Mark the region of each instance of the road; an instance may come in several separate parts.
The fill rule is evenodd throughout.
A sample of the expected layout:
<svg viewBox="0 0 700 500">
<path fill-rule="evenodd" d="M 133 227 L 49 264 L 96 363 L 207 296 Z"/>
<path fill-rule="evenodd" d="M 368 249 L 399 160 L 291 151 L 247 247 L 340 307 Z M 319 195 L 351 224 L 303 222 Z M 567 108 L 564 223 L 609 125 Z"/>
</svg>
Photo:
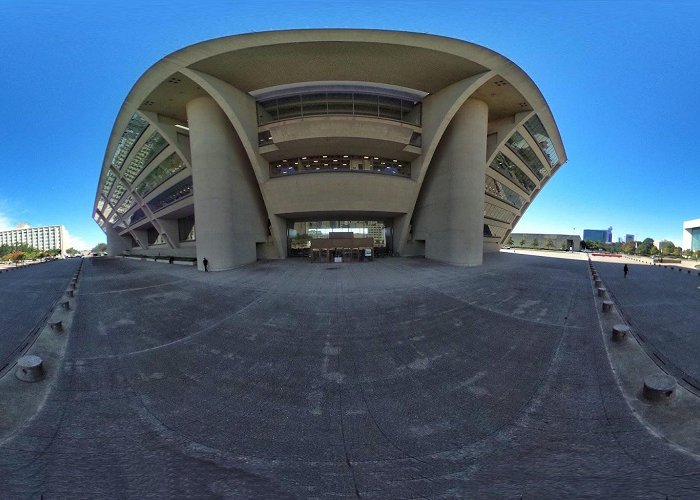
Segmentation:
<svg viewBox="0 0 700 500">
<path fill-rule="evenodd" d="M 45 324 L 51 308 L 67 288 L 71 277 L 80 263 L 80 259 L 64 259 L 18 268 L 0 273 L 0 291 L 1 295 L 0 306 L 0 372 L 9 364 L 14 363 L 18 352 L 26 343 L 31 341 L 32 335 Z"/>
</svg>

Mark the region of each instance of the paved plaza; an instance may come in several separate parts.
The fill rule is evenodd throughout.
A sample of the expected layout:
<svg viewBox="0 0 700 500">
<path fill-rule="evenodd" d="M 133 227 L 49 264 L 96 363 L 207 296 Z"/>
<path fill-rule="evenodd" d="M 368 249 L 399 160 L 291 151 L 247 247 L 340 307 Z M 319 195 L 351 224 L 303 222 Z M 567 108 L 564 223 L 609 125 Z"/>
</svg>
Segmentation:
<svg viewBox="0 0 700 500">
<path fill-rule="evenodd" d="M 606 353 L 587 261 L 503 253 L 487 255 L 483 267 L 460 268 L 420 259 L 390 258 L 355 264 L 313 264 L 300 260 L 260 262 L 229 272 L 201 273 L 190 267 L 108 258 L 85 259 L 78 288 L 76 308 L 62 365 L 44 380 L 48 395 L 36 413 L 0 442 L 0 491 L 9 498 L 280 498 L 290 497 L 433 498 L 697 498 L 700 487 L 699 458 L 652 431 L 631 410 L 617 383 Z M 693 355 L 700 347 L 692 341 L 692 318 L 700 296 L 698 276 L 638 265 L 624 281 L 620 264 L 595 263 L 626 317 L 682 368 L 694 374 Z M 47 263 L 45 280 L 67 281 L 72 271 Z M 0 287 L 7 296 L 13 273 L 2 273 Z M 50 297 L 36 302 L 38 309 L 50 303 Z M 664 324 L 675 335 L 672 339 L 660 329 Z M 20 332 L 32 324 L 17 323 Z M 1 349 L 14 348 L 8 339 Z"/>
</svg>

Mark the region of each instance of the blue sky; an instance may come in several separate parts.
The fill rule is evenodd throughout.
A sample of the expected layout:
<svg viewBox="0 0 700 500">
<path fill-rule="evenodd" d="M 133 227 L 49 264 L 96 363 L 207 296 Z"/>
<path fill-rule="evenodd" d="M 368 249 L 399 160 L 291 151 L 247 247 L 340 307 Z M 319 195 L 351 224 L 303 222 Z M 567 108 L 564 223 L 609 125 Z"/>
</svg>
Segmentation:
<svg viewBox="0 0 700 500">
<path fill-rule="evenodd" d="M 106 237 L 90 217 L 105 148 L 116 114 L 133 83 L 157 60 L 182 47 L 214 37 L 273 29 L 341 27 L 395 29 L 454 37 L 489 47 L 514 61 L 531 76 L 547 100 L 558 123 L 569 159 L 528 209 L 515 232 L 568 232 L 613 226 L 615 239 L 627 233 L 681 243 L 682 221 L 700 217 L 700 173 L 695 155 L 700 118 L 700 1 L 486 1 L 283 1 L 247 2 L 225 1 L 77 1 L 0 0 L 0 89 L 3 97 L 0 115 L 5 126 L 0 141 L 0 228 L 8 228 L 23 220 L 33 225 L 65 224 L 77 247 L 89 248 Z"/>
</svg>

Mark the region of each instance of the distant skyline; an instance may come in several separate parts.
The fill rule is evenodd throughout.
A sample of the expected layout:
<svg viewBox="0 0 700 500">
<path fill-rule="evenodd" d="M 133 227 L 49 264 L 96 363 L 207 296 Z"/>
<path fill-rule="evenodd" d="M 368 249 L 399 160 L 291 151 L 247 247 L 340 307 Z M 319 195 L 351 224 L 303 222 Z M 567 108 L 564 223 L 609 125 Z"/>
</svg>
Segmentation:
<svg viewBox="0 0 700 500">
<path fill-rule="evenodd" d="M 364 28 L 412 31 L 452 37 L 482 45 L 507 57 L 529 74 L 542 91 L 558 124 L 569 160 L 535 199 L 514 232 L 583 234 L 583 230 L 613 228 L 613 240 L 628 234 L 682 244 L 682 221 L 700 218 L 700 171 L 695 164 L 696 130 L 700 124 L 696 103 L 700 101 L 700 30 L 700 2 L 690 1 L 559 1 L 380 1 L 362 2 L 294 1 L 241 2 L 125 1 L 116 2 L 3 0 L 0 4 L 1 86 L 3 101 L 0 114 L 5 124 L 0 163 L 0 229 L 10 229 L 22 221 L 33 226 L 63 224 L 70 234 L 70 246 L 85 249 L 107 239 L 91 217 L 105 147 L 120 106 L 134 83 L 152 64 L 182 47 L 217 37 L 259 31 L 300 28 Z"/>
</svg>

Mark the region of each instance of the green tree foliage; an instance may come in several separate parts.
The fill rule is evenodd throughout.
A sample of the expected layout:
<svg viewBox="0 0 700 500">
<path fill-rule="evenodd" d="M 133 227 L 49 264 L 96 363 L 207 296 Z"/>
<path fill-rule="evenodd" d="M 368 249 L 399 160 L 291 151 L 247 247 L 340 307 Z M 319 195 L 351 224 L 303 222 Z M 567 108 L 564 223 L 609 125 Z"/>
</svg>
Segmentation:
<svg viewBox="0 0 700 500">
<path fill-rule="evenodd" d="M 81 252 L 72 247 L 66 250 L 66 254 L 73 256 Z"/>
<path fill-rule="evenodd" d="M 545 242 L 545 246 L 548 248 L 552 248 L 554 247 L 554 243 L 552 239 L 548 238 Z"/>
<path fill-rule="evenodd" d="M 105 243 L 98 243 L 91 251 L 91 252 L 96 253 L 103 253 L 107 251 L 107 244 Z"/>
<path fill-rule="evenodd" d="M 537 238 L 534 238 L 532 242 L 532 246 L 536 248 L 539 247 L 539 242 Z"/>
<path fill-rule="evenodd" d="M 22 254 L 22 258 L 19 260 L 31 260 L 44 258 L 59 255 L 61 250 L 57 249 L 53 249 L 46 251 L 41 251 L 28 245 L 23 243 L 24 244 L 12 245 L 0 245 L 0 260 L 8 261 L 17 258 L 17 253 Z"/>
</svg>

